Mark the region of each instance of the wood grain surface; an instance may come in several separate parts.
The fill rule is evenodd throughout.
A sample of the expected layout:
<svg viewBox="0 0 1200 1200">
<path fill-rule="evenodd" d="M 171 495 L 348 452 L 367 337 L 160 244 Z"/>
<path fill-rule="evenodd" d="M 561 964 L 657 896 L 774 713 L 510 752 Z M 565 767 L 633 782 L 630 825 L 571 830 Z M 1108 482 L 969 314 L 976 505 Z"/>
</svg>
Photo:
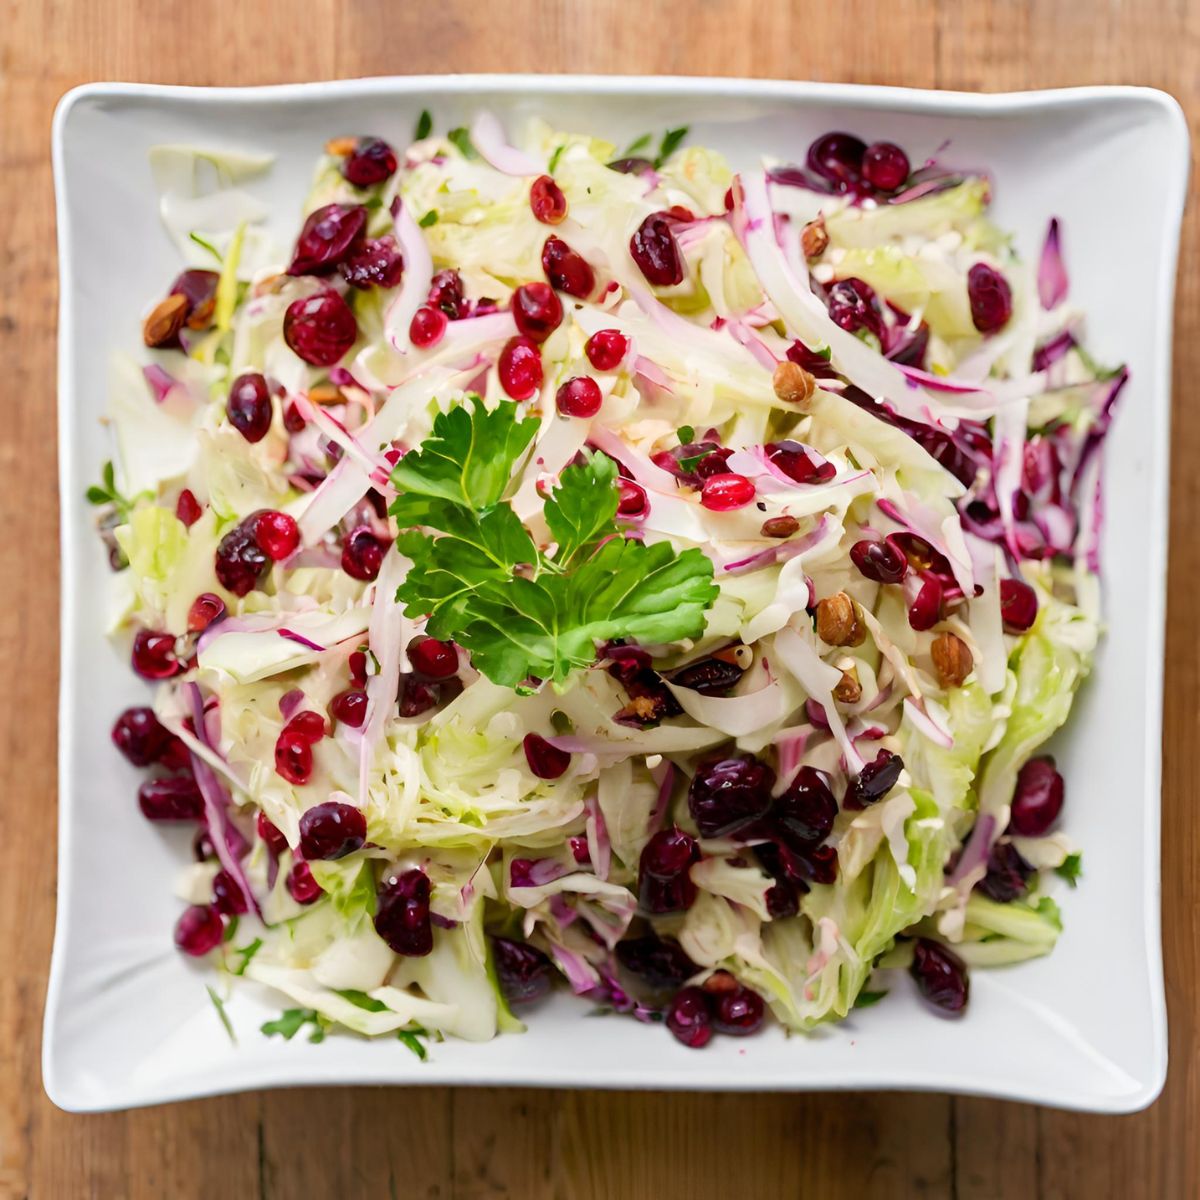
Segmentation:
<svg viewBox="0 0 1200 1200">
<path fill-rule="evenodd" d="M 1187 0 L 837 0 L 817 4 L 768 0 L 389 0 L 309 0 L 285 5 L 249 0 L 154 5 L 141 0 L 26 0 L 5 6 L 0 41 L 0 358 L 7 381 L 0 453 L 0 672 L 6 696 L 0 718 L 0 1196 L 37 1198 L 338 1197 L 700 1198 L 707 1197 L 952 1197 L 991 1200 L 1076 1197 L 1189 1198 L 1200 1195 L 1200 1076 L 1197 1042 L 1200 795 L 1200 650 L 1193 629 L 1200 611 L 1200 424 L 1193 384 L 1200 371 L 1200 209 L 1194 193 L 1185 231 L 1177 313 L 1164 800 L 1164 928 L 1171 1039 L 1171 1070 L 1163 1099 L 1136 1117 L 1097 1118 L 1003 1103 L 928 1095 L 718 1096 L 435 1089 L 303 1091 L 253 1094 L 116 1115 L 79 1117 L 54 1110 L 40 1088 L 40 1028 L 54 907 L 57 552 L 54 414 L 55 262 L 49 139 L 52 107 L 67 87 L 97 78 L 205 84 L 246 84 L 408 72 L 503 71 L 751 75 L 988 90 L 1117 82 L 1165 87 L 1200 120 L 1200 2 Z"/>
</svg>

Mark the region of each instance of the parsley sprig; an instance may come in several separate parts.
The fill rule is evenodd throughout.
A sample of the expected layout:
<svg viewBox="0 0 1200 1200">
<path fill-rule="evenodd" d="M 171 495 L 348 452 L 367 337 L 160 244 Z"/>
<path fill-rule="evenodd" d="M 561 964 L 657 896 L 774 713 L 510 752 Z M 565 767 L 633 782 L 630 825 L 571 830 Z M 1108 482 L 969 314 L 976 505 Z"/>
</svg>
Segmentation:
<svg viewBox="0 0 1200 1200">
<path fill-rule="evenodd" d="M 711 562 L 696 548 L 677 553 L 667 542 L 652 545 L 623 537 L 615 519 L 618 501 L 616 464 L 604 454 L 587 454 L 583 462 L 563 469 L 558 488 L 545 500 L 543 516 L 556 546 L 551 554 L 540 550 L 507 499 L 516 466 L 524 459 L 539 423 L 535 418 L 519 419 L 517 405 L 506 401 L 490 412 L 478 396 L 437 416 L 430 437 L 399 461 L 391 478 L 400 494 L 390 510 L 403 530 L 396 545 L 413 563 L 397 595 L 410 617 L 428 616 L 427 631 L 432 637 L 455 641 L 467 648 L 477 669 L 502 686 L 522 688 L 534 680 L 564 681 L 572 670 L 593 664 L 599 644 L 615 637 L 659 645 L 701 635 L 705 612 L 717 595 Z"/>
</svg>

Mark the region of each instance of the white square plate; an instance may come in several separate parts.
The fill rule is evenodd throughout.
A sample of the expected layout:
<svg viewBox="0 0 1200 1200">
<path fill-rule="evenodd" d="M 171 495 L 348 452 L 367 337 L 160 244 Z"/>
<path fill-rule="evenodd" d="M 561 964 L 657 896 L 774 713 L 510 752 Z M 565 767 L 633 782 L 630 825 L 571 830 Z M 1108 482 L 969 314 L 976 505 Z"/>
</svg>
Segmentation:
<svg viewBox="0 0 1200 1200">
<path fill-rule="evenodd" d="M 44 1083 L 52 1099 L 65 1109 L 103 1110 L 256 1087 L 319 1083 L 474 1084 L 721 1089 L 916 1088 L 987 1094 L 1097 1111 L 1130 1111 L 1151 1102 L 1162 1086 L 1168 1057 L 1159 928 L 1159 794 L 1172 296 L 1189 152 L 1185 120 L 1172 98 L 1150 90 L 1112 88 L 991 96 L 795 83 L 728 80 L 447 76 L 354 81 L 245 90 L 90 84 L 62 101 L 54 125 L 61 281 L 59 415 L 63 564 L 58 920 L 45 1022 Z M 240 1043 L 232 1046 L 204 993 L 205 974 L 174 952 L 172 883 L 187 843 L 142 821 L 134 802 L 136 775 L 111 749 L 112 715 L 145 693 L 102 636 L 108 568 L 82 494 L 108 452 L 100 423 L 108 359 L 114 350 L 137 351 L 140 313 L 179 265 L 160 223 L 146 153 L 155 143 L 182 142 L 277 154 L 276 168 L 255 190 L 273 207 L 281 245 L 293 231 L 315 158 L 327 137 L 361 129 L 405 145 L 424 106 L 444 129 L 489 106 L 506 122 L 539 112 L 561 127 L 594 131 L 621 143 L 647 130 L 690 124 L 692 141 L 724 150 L 736 166 L 751 166 L 762 152 L 799 160 L 813 136 L 838 127 L 899 141 L 918 160 L 951 139 L 953 160 L 989 167 L 996 180 L 996 217 L 1032 258 L 1051 214 L 1062 218 L 1073 294 L 1088 309 L 1090 344 L 1103 361 L 1127 361 L 1133 374 L 1108 446 L 1106 553 L 1108 634 L 1066 734 L 1055 746 L 1068 781 L 1067 829 L 1085 851 L 1083 884 L 1061 898 L 1066 929 L 1053 955 L 1013 968 L 974 972 L 970 1014 L 957 1023 L 935 1019 L 911 995 L 897 995 L 835 1028 L 787 1040 L 776 1030 L 745 1043 L 724 1039 L 699 1054 L 632 1020 L 582 1020 L 583 1006 L 562 996 L 537 1013 L 528 1033 L 480 1045 L 447 1041 L 421 1064 L 399 1043 L 336 1038 L 319 1045 L 262 1038 L 256 1028 L 279 1004 L 246 988 L 228 1006 Z"/>
</svg>

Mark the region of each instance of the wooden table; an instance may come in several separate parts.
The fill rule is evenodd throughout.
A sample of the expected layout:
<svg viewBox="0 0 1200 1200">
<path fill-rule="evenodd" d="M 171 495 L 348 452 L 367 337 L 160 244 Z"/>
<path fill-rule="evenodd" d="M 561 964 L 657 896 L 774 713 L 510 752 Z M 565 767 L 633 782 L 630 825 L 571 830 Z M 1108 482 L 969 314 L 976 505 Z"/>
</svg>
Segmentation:
<svg viewBox="0 0 1200 1200">
<path fill-rule="evenodd" d="M 0 1196 L 63 1200 L 79 1197 L 521 1197 L 806 1197 L 917 1196 L 1028 1200 L 1056 1197 L 1186 1198 L 1200 1195 L 1200 1075 L 1197 1045 L 1200 793 L 1200 655 L 1192 626 L 1200 612 L 1200 416 L 1194 398 L 1200 367 L 1200 207 L 1192 196 L 1179 284 L 1164 814 L 1164 930 L 1171 1026 L 1171 1069 L 1164 1097 L 1147 1112 L 1128 1118 L 1094 1118 L 1018 1105 L 929 1095 L 705 1096 L 440 1089 L 303 1091 L 247 1095 L 109 1116 L 71 1117 L 52 1108 L 39 1084 L 40 1027 L 54 907 L 57 550 L 54 435 L 55 262 L 49 139 L 52 106 L 66 88 L 89 79 L 123 79 L 200 84 L 250 84 L 401 72 L 494 71 L 730 74 L 992 90 L 1104 82 L 1143 83 L 1169 89 L 1200 120 L 1200 8 L 1194 0 L 838 0 L 830 4 L 759 0 L 525 0 L 487 5 L 471 0 L 316 0 L 269 6 L 261 0 L 151 5 L 142 0 L 30 0 L 7 7 L 0 43 L 0 262 L 0 362 L 7 364 L 6 435 L 0 442 L 1 675 L 10 698 L 0 713 L 0 907 L 7 935 L 0 974 Z"/>
</svg>

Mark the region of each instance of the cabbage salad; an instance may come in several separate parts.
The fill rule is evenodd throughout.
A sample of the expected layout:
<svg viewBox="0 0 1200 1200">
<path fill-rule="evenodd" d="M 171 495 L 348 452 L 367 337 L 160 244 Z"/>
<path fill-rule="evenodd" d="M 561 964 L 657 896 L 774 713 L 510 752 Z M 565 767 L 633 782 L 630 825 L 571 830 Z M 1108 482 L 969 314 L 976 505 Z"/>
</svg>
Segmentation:
<svg viewBox="0 0 1200 1200">
<path fill-rule="evenodd" d="M 213 968 L 217 1009 L 236 977 L 272 990 L 283 1010 L 262 1032 L 319 1041 L 331 1030 L 399 1039 L 424 1058 L 428 1041 L 520 1030 L 552 987 L 667 1029 L 690 1048 L 775 1024 L 804 1032 L 907 987 L 947 1014 L 967 1009 L 969 972 L 1049 953 L 1062 927 L 1052 890 L 1080 875 L 1080 853 L 1059 830 L 1064 781 L 1042 746 L 1066 720 L 1097 643 L 1101 445 L 1127 374 L 1098 367 L 1085 350 L 1053 221 L 1036 266 L 988 219 L 991 180 L 836 131 L 814 141 L 801 165 L 769 160 L 741 173 L 678 128 L 626 147 L 532 122 L 518 146 L 488 113 L 441 135 L 425 113 L 406 150 L 365 135 L 330 140 L 283 252 L 253 187 L 271 160 L 164 145 L 151 154 L 163 218 L 185 265 L 143 319 L 144 361 L 116 360 L 110 390 L 114 456 L 88 494 L 114 571 L 114 635 L 155 695 L 117 718 L 112 740 L 146 775 L 137 799 L 146 818 L 195 828 L 174 943 Z"/>
</svg>

